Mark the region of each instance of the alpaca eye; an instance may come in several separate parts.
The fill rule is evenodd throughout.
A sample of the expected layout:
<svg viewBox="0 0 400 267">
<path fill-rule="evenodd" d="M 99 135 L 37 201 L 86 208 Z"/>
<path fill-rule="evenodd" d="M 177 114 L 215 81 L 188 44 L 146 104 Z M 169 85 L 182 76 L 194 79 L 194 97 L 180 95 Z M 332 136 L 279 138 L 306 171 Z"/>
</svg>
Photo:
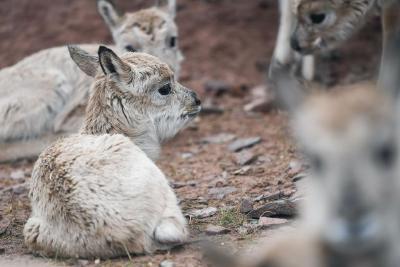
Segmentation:
<svg viewBox="0 0 400 267">
<path fill-rule="evenodd" d="M 171 92 L 172 91 L 171 84 L 167 84 L 165 85 L 158 90 L 158 92 L 162 95 L 169 95 Z"/>
<path fill-rule="evenodd" d="M 171 46 L 172 48 L 176 46 L 176 43 L 177 37 L 171 37 L 169 41 L 170 48 Z"/>
<path fill-rule="evenodd" d="M 397 152 L 395 147 L 393 144 L 389 143 L 380 147 L 374 151 L 374 157 L 375 159 L 381 166 L 388 167 L 392 166 L 395 162 L 396 156 L 397 156 Z"/>
<path fill-rule="evenodd" d="M 320 24 L 324 22 L 326 17 L 326 14 L 324 13 L 311 13 L 309 16 L 310 19 L 313 24 Z"/>
<path fill-rule="evenodd" d="M 132 45 L 128 45 L 124 47 L 126 48 L 125 49 L 130 52 L 137 52 L 137 51 Z"/>
</svg>

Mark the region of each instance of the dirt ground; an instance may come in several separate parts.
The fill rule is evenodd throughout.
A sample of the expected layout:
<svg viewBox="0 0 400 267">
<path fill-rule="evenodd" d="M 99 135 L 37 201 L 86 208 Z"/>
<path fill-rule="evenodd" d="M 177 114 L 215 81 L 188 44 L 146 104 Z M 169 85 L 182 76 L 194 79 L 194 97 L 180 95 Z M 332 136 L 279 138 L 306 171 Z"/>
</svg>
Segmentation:
<svg viewBox="0 0 400 267">
<path fill-rule="evenodd" d="M 166 144 L 158 164 L 170 179 L 181 202 L 182 209 L 188 216 L 192 239 L 204 238 L 208 235 L 205 230 L 209 224 L 225 227 L 224 234 L 209 237 L 219 244 L 230 247 L 235 251 L 252 244 L 279 226 L 264 225 L 257 219 L 240 212 L 240 208 L 247 198 L 256 208 L 265 204 L 260 199 L 272 199 L 274 195 L 279 199 L 291 199 L 297 190 L 292 179 L 303 169 L 298 166 L 296 149 L 288 134 L 286 114 L 275 110 L 264 113 L 250 113 L 243 110 L 244 105 L 251 101 L 252 88 L 265 82 L 265 75 L 273 50 L 278 23 L 277 0 L 179 0 L 178 22 L 180 33 L 180 45 L 186 58 L 184 62 L 181 82 L 197 91 L 205 102 L 211 102 L 218 108 L 209 114 L 202 115 L 193 125 Z M 111 37 L 96 10 L 95 0 L 18 0 L 1 0 L 0 5 L 0 67 L 10 66 L 30 54 L 41 49 L 68 43 L 111 43 Z M 23 161 L 0 165 L 0 266 L 42 265 L 46 262 L 51 265 L 97 265 L 95 261 L 53 260 L 32 257 L 23 243 L 22 229 L 30 211 L 26 188 L 34 161 Z M 378 66 L 380 39 L 379 19 L 375 19 L 346 46 L 327 55 L 321 55 L 318 62 L 317 78 L 325 86 L 373 78 Z M 195 243 L 170 252 L 147 256 L 100 261 L 101 266 L 158 266 L 162 261 L 171 260 L 178 266 L 206 266 Z M 228 145 L 237 138 L 259 137 L 261 141 L 240 153 L 230 152 Z M 122 11 L 133 11 L 149 5 L 152 1 L 119 1 L 115 5 Z M 213 206 L 218 210 L 213 216 L 202 219 L 189 216 L 193 211 Z M 221 96 L 207 92 L 205 84 L 222 84 L 229 89 Z M 218 134 L 221 140 L 208 140 Z M 249 163 L 243 164 L 244 159 L 249 159 Z M 22 262 L 29 260 L 29 265 Z"/>
</svg>

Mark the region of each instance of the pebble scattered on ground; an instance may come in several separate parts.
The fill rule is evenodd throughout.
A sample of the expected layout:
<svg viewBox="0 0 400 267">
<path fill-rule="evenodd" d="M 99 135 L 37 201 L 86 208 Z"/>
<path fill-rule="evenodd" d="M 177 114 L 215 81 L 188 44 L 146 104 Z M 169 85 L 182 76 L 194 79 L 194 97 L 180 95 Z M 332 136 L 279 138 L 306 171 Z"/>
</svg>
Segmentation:
<svg viewBox="0 0 400 267">
<path fill-rule="evenodd" d="M 207 208 L 196 210 L 194 210 L 189 213 L 189 217 L 190 215 L 191 217 L 201 219 L 210 217 L 216 214 L 218 210 L 217 208 L 213 207 L 209 207 Z"/>
<path fill-rule="evenodd" d="M 259 137 L 251 137 L 247 138 L 244 138 L 238 139 L 228 145 L 228 150 L 232 152 L 237 152 L 244 149 L 251 147 L 261 142 L 261 138 Z"/>
</svg>

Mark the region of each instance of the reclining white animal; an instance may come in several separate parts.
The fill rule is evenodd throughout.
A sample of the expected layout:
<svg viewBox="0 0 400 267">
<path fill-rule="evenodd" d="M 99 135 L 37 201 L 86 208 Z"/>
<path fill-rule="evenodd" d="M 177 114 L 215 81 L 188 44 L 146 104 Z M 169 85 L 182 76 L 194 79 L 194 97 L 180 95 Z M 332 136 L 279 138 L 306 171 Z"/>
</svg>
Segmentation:
<svg viewBox="0 0 400 267">
<path fill-rule="evenodd" d="M 91 81 L 89 77 L 80 71 L 70 58 L 66 47 L 57 47 L 40 51 L 26 58 L 15 65 L 1 70 L 0 75 L 0 162 L 29 157 L 36 157 L 48 144 L 67 133 L 76 133 L 79 129 L 82 122 L 79 116 L 76 121 L 66 122 L 67 117 L 78 105 L 86 103 Z M 177 27 L 174 21 L 176 0 L 170 0 L 160 6 L 146 9 L 120 16 L 112 4 L 107 0 L 97 0 L 98 9 L 109 28 L 119 51 L 138 51 L 147 53 L 157 56 L 170 65 L 178 78 L 182 56 L 177 44 Z M 82 45 L 87 51 L 95 53 L 98 45 L 94 44 Z"/>
<path fill-rule="evenodd" d="M 59 140 L 44 151 L 36 163 L 33 171 L 29 196 L 31 200 L 32 213 L 24 228 L 24 235 L 27 246 L 34 251 L 47 256 L 91 258 L 107 258 L 121 255 L 150 253 L 160 249 L 165 249 L 182 242 L 187 238 L 186 222 L 177 203 L 177 200 L 165 177 L 152 160 L 157 158 L 161 141 L 173 136 L 197 115 L 200 110 L 200 102 L 194 92 L 184 87 L 174 80 L 173 70 L 153 56 L 142 53 L 126 53 L 120 58 L 110 50 L 104 47 L 99 48 L 99 60 L 76 47 L 70 47 L 71 55 L 76 63 L 87 73 L 96 76 L 91 92 L 85 123 L 81 133 Z"/>
</svg>

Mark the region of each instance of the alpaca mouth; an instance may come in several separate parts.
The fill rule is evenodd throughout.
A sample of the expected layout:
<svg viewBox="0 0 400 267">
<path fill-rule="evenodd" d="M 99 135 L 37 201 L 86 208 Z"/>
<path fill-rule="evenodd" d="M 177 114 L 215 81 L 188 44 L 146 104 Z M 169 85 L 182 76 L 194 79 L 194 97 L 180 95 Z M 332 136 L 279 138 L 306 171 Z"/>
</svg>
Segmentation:
<svg viewBox="0 0 400 267">
<path fill-rule="evenodd" d="M 199 113 L 201 110 L 201 106 L 196 106 L 192 108 L 191 109 L 186 111 L 182 116 L 185 117 L 194 117 L 199 114 Z"/>
</svg>

